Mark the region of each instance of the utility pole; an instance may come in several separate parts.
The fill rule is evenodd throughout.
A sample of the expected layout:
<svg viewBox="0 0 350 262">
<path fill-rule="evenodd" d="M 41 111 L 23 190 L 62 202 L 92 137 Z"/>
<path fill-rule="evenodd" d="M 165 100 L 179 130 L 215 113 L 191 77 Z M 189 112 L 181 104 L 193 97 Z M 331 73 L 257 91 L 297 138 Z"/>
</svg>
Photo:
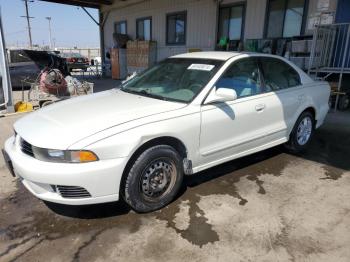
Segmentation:
<svg viewBox="0 0 350 262">
<path fill-rule="evenodd" d="M 29 44 L 31 49 L 32 47 L 32 39 L 31 30 L 30 23 L 30 19 L 34 18 L 35 17 L 30 17 L 29 14 L 28 5 L 28 1 L 31 2 L 33 2 L 33 0 L 22 0 L 25 2 L 26 14 L 25 16 L 20 16 L 26 18 L 27 20 L 27 25 L 29 37 Z"/>
<path fill-rule="evenodd" d="M 48 19 L 49 27 L 49 41 L 50 51 L 52 48 L 52 42 L 51 27 L 51 19 L 53 18 L 49 17 L 46 17 L 47 21 Z"/>
</svg>

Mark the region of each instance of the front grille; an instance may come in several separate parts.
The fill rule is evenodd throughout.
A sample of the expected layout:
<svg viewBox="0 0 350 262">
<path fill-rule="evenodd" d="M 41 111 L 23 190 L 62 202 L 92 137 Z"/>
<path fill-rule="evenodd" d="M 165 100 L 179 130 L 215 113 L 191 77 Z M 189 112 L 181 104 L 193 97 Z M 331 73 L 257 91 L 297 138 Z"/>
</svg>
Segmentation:
<svg viewBox="0 0 350 262">
<path fill-rule="evenodd" d="M 57 185 L 56 187 L 57 191 L 62 197 L 67 198 L 87 198 L 91 197 L 90 193 L 85 189 L 81 187 L 75 186 L 65 186 Z"/>
<path fill-rule="evenodd" d="M 22 152 L 30 156 L 34 157 L 33 149 L 31 144 L 24 140 L 25 139 L 20 138 L 20 147 Z"/>
</svg>

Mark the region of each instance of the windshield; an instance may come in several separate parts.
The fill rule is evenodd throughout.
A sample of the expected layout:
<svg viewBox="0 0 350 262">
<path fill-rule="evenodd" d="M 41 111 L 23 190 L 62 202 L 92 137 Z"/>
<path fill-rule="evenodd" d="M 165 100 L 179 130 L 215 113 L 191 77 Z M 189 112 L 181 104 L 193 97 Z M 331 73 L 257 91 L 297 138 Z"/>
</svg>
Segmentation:
<svg viewBox="0 0 350 262">
<path fill-rule="evenodd" d="M 126 92 L 134 93 L 159 99 L 182 102 L 188 103 L 194 99 L 195 97 L 216 73 L 223 63 L 222 61 L 215 60 L 199 59 L 171 58 L 159 63 L 123 84 L 121 89 Z"/>
</svg>

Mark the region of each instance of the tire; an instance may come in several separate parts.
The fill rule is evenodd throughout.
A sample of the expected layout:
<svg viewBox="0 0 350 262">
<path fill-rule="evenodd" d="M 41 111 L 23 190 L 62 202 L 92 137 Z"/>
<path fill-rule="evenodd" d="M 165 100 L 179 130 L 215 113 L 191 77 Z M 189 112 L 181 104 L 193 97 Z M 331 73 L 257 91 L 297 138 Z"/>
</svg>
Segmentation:
<svg viewBox="0 0 350 262">
<path fill-rule="evenodd" d="M 350 99 L 348 95 L 344 95 L 340 96 L 338 104 L 338 108 L 340 111 L 344 111 L 348 108 L 350 103 Z"/>
<path fill-rule="evenodd" d="M 41 106 L 41 107 L 45 107 L 54 103 L 54 101 L 46 101 L 42 103 Z"/>
<path fill-rule="evenodd" d="M 290 135 L 289 141 L 285 144 L 286 149 L 290 152 L 293 153 L 297 153 L 302 151 L 306 149 L 313 135 L 315 126 L 315 120 L 313 114 L 309 111 L 304 111 L 299 117 L 296 122 L 294 127 Z M 304 128 L 305 134 L 302 129 L 304 126 L 305 130 Z"/>
<path fill-rule="evenodd" d="M 165 145 L 158 145 L 145 150 L 136 160 L 132 165 L 125 179 L 124 186 L 121 191 L 121 193 L 126 203 L 135 211 L 141 213 L 145 213 L 157 210 L 169 204 L 177 195 L 182 184 L 184 172 L 183 171 L 182 158 L 179 154 L 173 147 Z"/>
</svg>

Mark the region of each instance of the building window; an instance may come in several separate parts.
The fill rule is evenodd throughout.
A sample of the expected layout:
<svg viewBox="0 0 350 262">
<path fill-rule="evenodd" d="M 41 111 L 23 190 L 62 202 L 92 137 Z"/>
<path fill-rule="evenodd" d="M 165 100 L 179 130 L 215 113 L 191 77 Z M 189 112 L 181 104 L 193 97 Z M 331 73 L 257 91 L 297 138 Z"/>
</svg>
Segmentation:
<svg viewBox="0 0 350 262">
<path fill-rule="evenodd" d="M 115 27 L 114 29 L 115 33 L 120 34 L 127 34 L 127 22 L 125 21 L 120 21 L 115 23 Z"/>
<path fill-rule="evenodd" d="M 137 39 L 142 40 L 148 40 L 146 41 L 152 40 L 152 18 L 150 17 L 146 18 L 141 18 L 136 20 L 136 29 Z"/>
<path fill-rule="evenodd" d="M 245 7 L 243 4 L 239 4 L 241 5 L 237 5 L 225 7 L 221 7 L 219 11 L 219 23 L 218 34 L 219 40 L 223 38 L 225 38 L 228 40 L 241 40 L 243 37 L 244 14 Z"/>
<path fill-rule="evenodd" d="M 268 38 L 291 37 L 301 35 L 305 10 L 305 2 L 308 0 L 269 0 L 267 8 L 267 20 L 265 32 L 265 36 Z"/>
<path fill-rule="evenodd" d="M 186 35 L 187 13 L 185 12 L 179 12 L 181 13 L 177 13 L 167 14 L 166 21 L 167 30 L 166 37 L 166 43 L 169 45 L 185 45 L 186 43 Z"/>
</svg>

